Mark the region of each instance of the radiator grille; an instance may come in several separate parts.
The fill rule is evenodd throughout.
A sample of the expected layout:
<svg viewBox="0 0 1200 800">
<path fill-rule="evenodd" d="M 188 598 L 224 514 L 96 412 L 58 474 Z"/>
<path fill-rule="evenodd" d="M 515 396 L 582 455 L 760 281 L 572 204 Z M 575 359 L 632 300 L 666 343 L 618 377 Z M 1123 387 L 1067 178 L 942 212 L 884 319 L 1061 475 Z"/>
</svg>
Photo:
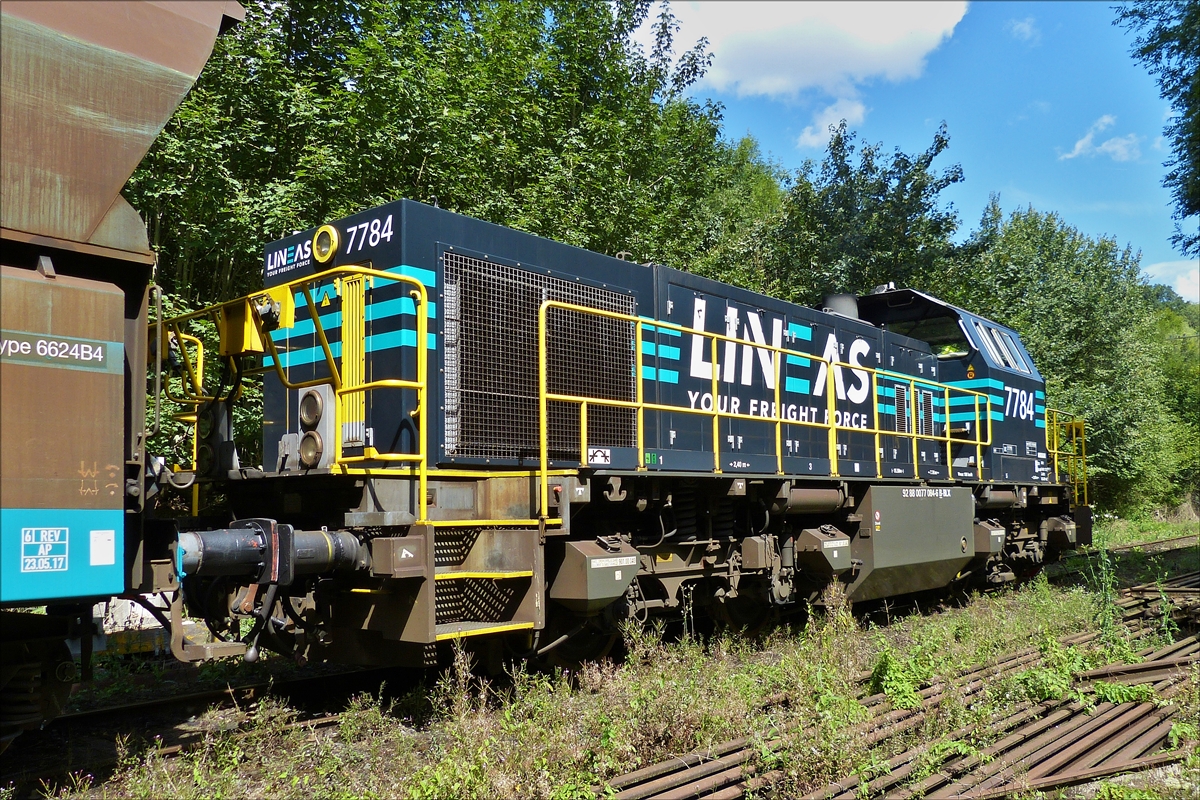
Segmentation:
<svg viewBox="0 0 1200 800">
<path fill-rule="evenodd" d="M 447 458 L 531 461 L 538 458 L 538 311 L 543 301 L 551 299 L 602 310 L 633 315 L 635 308 L 634 297 L 448 251 L 443 257 L 445 279 L 443 328 L 445 341 L 445 444 Z M 633 323 L 551 308 L 547 322 L 548 387 L 554 393 L 630 401 L 635 400 Z M 635 447 L 635 414 L 631 409 L 589 408 L 588 444 L 612 447 Z M 576 404 L 551 403 L 549 409 L 551 458 L 579 461 L 579 410 Z"/>
</svg>

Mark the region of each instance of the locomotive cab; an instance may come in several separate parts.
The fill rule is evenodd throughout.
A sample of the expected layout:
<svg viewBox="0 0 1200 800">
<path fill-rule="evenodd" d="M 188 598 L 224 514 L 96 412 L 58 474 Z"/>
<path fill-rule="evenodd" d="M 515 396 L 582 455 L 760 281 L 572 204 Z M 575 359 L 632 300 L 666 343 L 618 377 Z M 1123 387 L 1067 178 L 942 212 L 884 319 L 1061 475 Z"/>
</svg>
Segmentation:
<svg viewBox="0 0 1200 800">
<path fill-rule="evenodd" d="M 990 444 L 982 454 L 982 470 L 977 474 L 974 456 L 961 447 L 953 459 L 954 478 L 1021 483 L 1049 483 L 1056 480 L 1047 444 L 1045 384 L 1016 331 L 912 289 L 892 290 L 860 298 L 861 315 L 888 330 L 926 343 L 936 360 L 940 379 L 948 385 L 985 393 L 991 402 L 987 414 Z M 970 434 L 975 414 L 959 406 L 973 399 L 952 397 L 947 411 L 952 433 Z"/>
</svg>

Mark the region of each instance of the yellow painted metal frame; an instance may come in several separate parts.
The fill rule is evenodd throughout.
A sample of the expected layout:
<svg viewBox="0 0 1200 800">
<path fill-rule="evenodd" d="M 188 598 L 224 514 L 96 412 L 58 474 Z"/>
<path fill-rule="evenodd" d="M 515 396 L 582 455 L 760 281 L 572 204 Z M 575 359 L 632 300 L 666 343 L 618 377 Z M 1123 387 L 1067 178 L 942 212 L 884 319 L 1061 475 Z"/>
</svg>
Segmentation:
<svg viewBox="0 0 1200 800">
<path fill-rule="evenodd" d="M 392 462 L 411 465 L 418 477 L 419 522 L 427 522 L 428 435 L 428 294 L 425 286 L 417 278 L 356 265 L 348 265 L 330 269 L 250 296 L 251 300 L 261 300 L 286 288 L 288 292 L 302 291 L 330 377 L 300 382 L 290 382 L 280 362 L 279 351 L 256 311 L 253 315 L 254 323 L 271 359 L 271 365 L 244 370 L 245 375 L 273 372 L 286 388 L 293 390 L 319 385 L 332 386 L 337 400 L 334 404 L 334 449 L 333 470 L 347 474 L 363 472 L 348 465 L 366 462 Z M 404 283 L 411 285 L 410 295 L 416 304 L 417 374 L 414 380 L 391 379 L 368 381 L 351 369 L 351 384 L 345 383 L 319 318 L 319 313 L 310 288 L 312 284 L 339 278 L 341 291 L 365 293 L 369 278 Z M 418 419 L 419 452 L 411 454 L 380 453 L 371 447 L 364 448 L 363 456 L 345 456 L 342 451 L 341 423 L 347 416 L 346 403 L 356 404 L 366 392 L 388 388 L 410 389 L 417 393 L 416 405 L 411 414 Z M 221 329 L 221 320 L 228 307 L 245 305 L 245 297 L 151 324 L 152 334 L 159 337 L 160 346 L 169 343 L 171 337 L 182 343 L 181 356 L 188 380 L 181 381 L 181 395 L 172 395 L 168 388 L 168 398 L 184 404 L 198 405 L 228 398 L 205 395 L 203 387 L 203 344 L 198 338 L 185 333 L 182 326 L 195 320 L 212 320 Z M 186 343 L 194 344 L 197 354 L 197 364 L 193 365 Z M 356 310 L 364 307 L 365 298 L 357 297 L 350 307 Z M 365 336 L 365 331 L 357 330 L 359 336 Z M 505 524 L 520 524 L 509 520 Z"/>
<path fill-rule="evenodd" d="M 1046 441 L 1047 451 L 1052 460 L 1056 480 L 1061 480 L 1065 474 L 1072 491 L 1072 502 L 1077 505 L 1088 505 L 1088 475 L 1085 421 L 1082 417 L 1057 409 L 1046 407 Z"/>
<path fill-rule="evenodd" d="M 913 440 L 914 474 L 918 466 L 918 438 L 946 443 L 947 469 L 952 468 L 952 448 L 954 444 L 976 446 L 976 473 L 982 481 L 982 450 L 992 441 L 991 400 L 987 394 L 881 369 L 828 360 L 816 355 L 786 348 L 754 343 L 752 347 L 772 352 L 775 391 L 774 416 L 767 417 L 720 411 L 718 343 L 723 342 L 746 346 L 746 341 L 723 334 L 696 330 L 675 324 L 548 299 L 541 304 L 538 315 L 540 488 L 540 509 L 543 519 L 549 515 L 549 402 L 575 403 L 580 407 L 580 458 L 583 466 L 587 450 L 587 415 L 589 406 L 628 408 L 636 410 L 637 471 L 645 471 L 644 414 L 646 410 L 697 415 L 712 418 L 714 473 L 722 474 L 719 422 L 721 418 L 740 419 L 756 422 L 773 422 L 775 426 L 777 474 L 783 475 L 782 429 L 785 424 L 827 429 L 828 433 L 828 453 L 833 477 L 839 476 L 838 465 L 837 434 L 842 431 L 873 435 L 875 440 L 876 476 L 881 474 L 880 436 L 896 436 Z M 547 313 L 551 308 L 631 323 L 635 328 L 635 399 L 631 401 L 552 393 L 548 388 Z M 641 343 L 645 324 L 685 334 L 696 334 L 711 339 L 712 388 L 712 410 L 645 402 L 643 394 L 643 357 Z M 828 422 L 789 420 L 781 415 L 782 364 L 788 355 L 826 364 L 826 409 Z M 868 429 L 837 424 L 834 367 L 863 371 L 871 375 L 873 427 Z M 907 384 L 910 393 L 909 414 L 912 424 L 909 432 L 879 429 L 878 376 Z M 944 434 L 919 435 L 917 431 L 918 386 L 940 390 L 946 403 Z M 975 438 L 957 438 L 951 432 L 949 400 L 951 391 L 974 398 Z M 982 436 L 985 419 L 987 436 Z"/>
<path fill-rule="evenodd" d="M 435 635 L 435 641 L 443 641 L 481 635 L 490 635 L 525 630 L 530 630 L 534 628 L 535 622 L 500 623 L 484 628 L 452 631 Z"/>
</svg>

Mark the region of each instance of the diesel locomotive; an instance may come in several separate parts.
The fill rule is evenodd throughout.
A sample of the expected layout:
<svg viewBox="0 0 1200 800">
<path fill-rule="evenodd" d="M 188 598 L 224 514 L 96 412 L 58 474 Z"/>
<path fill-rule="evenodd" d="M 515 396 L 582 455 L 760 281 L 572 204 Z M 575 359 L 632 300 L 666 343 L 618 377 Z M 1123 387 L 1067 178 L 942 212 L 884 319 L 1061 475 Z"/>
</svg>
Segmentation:
<svg viewBox="0 0 1200 800">
<path fill-rule="evenodd" d="M 91 604 L 114 595 L 143 601 L 168 629 L 177 658 L 258 657 L 263 647 L 297 659 L 428 666 L 456 639 L 494 666 L 508 655 L 568 660 L 605 654 L 623 621 L 704 617 L 735 627 L 751 626 L 816 602 L 833 581 L 855 602 L 950 587 L 993 587 L 1027 576 L 1091 537 L 1083 421 L 1047 408 L 1044 381 L 1016 331 L 918 291 L 886 285 L 865 296 L 831 295 L 818 309 L 799 306 L 672 268 L 610 257 L 404 199 L 266 244 L 261 291 L 190 314 L 150 319 L 152 256 L 142 224 L 118 190 L 199 71 L 209 49 L 150 48 L 151 35 L 104 42 L 100 23 L 63 33 L 20 3 L 5 4 L 3 451 L 0 717 L 7 737 L 52 715 L 77 675 L 63 640 L 88 637 Z M 109 193 L 96 203 L 95 180 L 77 191 L 46 177 L 80 139 L 48 139 L 9 111 L 10 97 L 41 97 L 36 70 L 11 78 L 9 35 L 29 53 L 53 52 L 57 69 L 79 68 L 81 53 L 156 75 L 154 102 L 140 100 L 141 125 L 86 132 L 125 160 L 106 164 Z M 195 434 L 190 462 L 174 465 L 145 452 L 148 373 L 152 409 L 171 399 Z M 250 381 L 262 381 L 262 463 L 250 463 L 235 441 L 232 419 Z M 240 9 L 219 3 L 153 6 L 204 29 L 206 48 Z M 21 175 L 9 174 L 10 126 L 29 141 Z M 210 636 L 186 635 L 184 616 L 205 619 Z M 167 513 L 163 497 L 187 500 L 190 514 Z M 100 159 L 70 161 L 84 178 Z"/>
<path fill-rule="evenodd" d="M 186 481 L 222 493 L 228 518 L 175 519 L 173 625 L 185 611 L 208 620 L 215 642 L 178 645 L 184 659 L 271 649 L 299 657 L 377 664 L 433 665 L 441 643 L 459 639 L 496 664 L 509 651 L 533 656 L 602 654 L 623 620 L 702 615 L 740 627 L 816 602 L 830 581 L 840 581 L 853 602 L 961 585 L 994 586 L 1026 576 L 1090 537 L 1081 423 L 1046 409 L 1043 380 L 1016 331 L 917 291 L 883 285 L 867 296 L 831 295 L 820 309 L 802 307 L 670 268 L 609 257 L 404 199 L 270 243 L 264 250 L 263 291 L 155 325 L 151 336 L 176 365 L 162 376 L 170 397 L 193 408 L 198 440 Z M 254 374 L 263 379 L 262 464 L 243 464 L 229 425 L 242 384 Z M 203 321 L 218 335 L 220 378 L 201 374 L 213 358 L 196 332 Z"/>
</svg>

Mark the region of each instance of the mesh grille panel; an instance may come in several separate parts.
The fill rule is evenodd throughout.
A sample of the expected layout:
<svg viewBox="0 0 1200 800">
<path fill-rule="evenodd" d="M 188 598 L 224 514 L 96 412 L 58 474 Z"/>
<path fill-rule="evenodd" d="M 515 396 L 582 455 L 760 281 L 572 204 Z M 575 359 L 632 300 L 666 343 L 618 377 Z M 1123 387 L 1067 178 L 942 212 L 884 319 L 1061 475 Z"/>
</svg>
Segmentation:
<svg viewBox="0 0 1200 800">
<path fill-rule="evenodd" d="M 538 458 L 538 309 L 545 300 L 556 300 L 623 314 L 634 314 L 633 297 L 447 251 L 443 256 L 445 279 L 444 299 L 446 448 L 448 458 L 529 459 Z M 553 308 L 547 316 L 548 389 L 553 393 L 632 401 L 635 397 L 633 336 L 634 324 Z M 635 413 L 629 409 L 589 408 L 588 443 L 613 447 L 635 446 Z M 579 412 L 576 404 L 553 403 L 549 404 L 551 458 L 579 460 Z"/>
</svg>

